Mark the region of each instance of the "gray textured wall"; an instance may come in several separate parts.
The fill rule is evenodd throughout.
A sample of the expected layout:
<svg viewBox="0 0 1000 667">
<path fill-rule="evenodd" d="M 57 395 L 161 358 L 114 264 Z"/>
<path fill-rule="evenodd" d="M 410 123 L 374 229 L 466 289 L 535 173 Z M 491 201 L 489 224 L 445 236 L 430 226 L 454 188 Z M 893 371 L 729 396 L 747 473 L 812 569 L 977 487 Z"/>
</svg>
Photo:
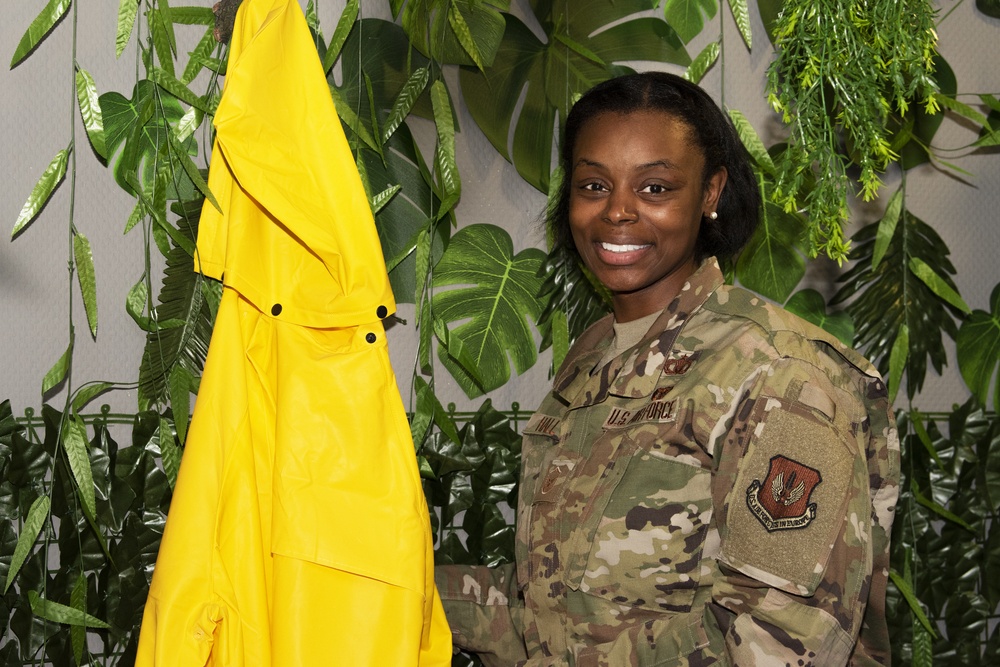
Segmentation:
<svg viewBox="0 0 1000 667">
<path fill-rule="evenodd" d="M 135 380 L 144 337 L 124 311 L 125 294 L 143 273 L 140 229 L 121 235 L 133 201 L 118 187 L 87 145 L 72 94 L 71 20 L 68 16 L 30 58 L 12 70 L 0 69 L 0 129 L 4 158 L 0 198 L 0 398 L 11 398 L 15 411 L 39 406 L 41 378 L 64 350 L 68 341 L 67 312 L 69 306 L 66 264 L 70 194 L 68 178 L 30 229 L 12 243 L 8 234 L 29 192 L 53 156 L 69 142 L 71 117 L 77 133 L 75 217 L 78 228 L 92 240 L 97 274 L 100 326 L 97 342 L 90 340 L 79 298 L 73 305 L 77 336 L 73 385 L 89 380 Z M 974 308 L 987 309 L 990 291 L 1000 278 L 995 257 L 999 245 L 994 228 L 1000 206 L 1000 155 L 968 156 L 961 150 L 947 157 L 973 175 L 964 181 L 926 165 L 910 175 L 908 204 L 915 213 L 936 228 L 951 249 L 961 293 Z M 510 231 L 517 249 L 543 242 L 536 222 L 545 198 L 520 180 L 513 168 L 497 156 L 464 109 L 460 109 L 461 132 L 457 139 L 464 190 L 458 214 L 461 224 L 489 221 Z M 1000 92 L 1000 22 L 977 13 L 972 2 L 963 2 L 939 26 L 942 53 L 955 70 L 962 93 Z M 752 7 L 753 30 L 759 47 L 748 54 L 726 13 L 724 68 L 716 67 L 702 83 L 719 100 L 746 113 L 766 141 L 776 140 L 777 124 L 759 93 L 771 52 L 759 20 Z M 92 73 L 101 91 L 116 90 L 128 96 L 136 77 L 135 39 L 118 61 L 114 56 L 115 22 L 118 2 L 111 0 L 78 0 L 79 24 L 78 62 Z M 7 64 L 21 35 L 45 2 L 41 0 L 6 2 L 0 13 L 0 61 Z M 543 354 L 535 368 L 491 396 L 498 407 L 508 408 L 513 400 L 533 408 L 547 389 L 548 354 Z M 406 400 L 415 351 L 412 306 L 401 306 L 400 315 L 412 324 L 394 327 L 391 334 L 392 358 Z M 925 409 L 945 409 L 966 394 L 954 364 L 943 377 L 930 376 L 918 404 Z M 962 123 L 947 120 L 936 141 L 941 148 L 968 144 L 975 137 Z M 441 368 L 438 390 L 444 400 L 468 409 L 478 403 L 466 401 Z M 326 32 L 331 33 L 344 2 L 340 0 L 318 0 L 319 13 Z M 127 411 L 135 408 L 135 391 L 120 391 L 107 398 L 115 410 Z M 362 2 L 362 15 L 386 17 L 385 2 Z M 877 206 L 858 209 L 856 224 L 878 219 Z M 178 28 L 182 43 L 198 38 L 197 29 Z M 430 127 L 417 127 L 418 134 L 431 141 Z M 899 176 L 887 174 L 887 185 L 894 188 Z M 822 289 L 824 270 L 812 273 Z M 187 0 L 187 4 L 210 5 L 210 0 Z M 957 3 L 941 3 L 945 13 Z M 704 41 L 690 47 L 695 55 Z"/>
</svg>

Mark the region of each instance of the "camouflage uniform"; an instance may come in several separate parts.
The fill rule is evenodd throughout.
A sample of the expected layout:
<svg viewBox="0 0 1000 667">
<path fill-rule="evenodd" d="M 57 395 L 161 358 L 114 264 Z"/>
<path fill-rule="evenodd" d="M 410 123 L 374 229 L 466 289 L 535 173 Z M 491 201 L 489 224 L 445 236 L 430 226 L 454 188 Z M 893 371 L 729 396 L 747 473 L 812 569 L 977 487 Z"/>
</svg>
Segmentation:
<svg viewBox="0 0 1000 667">
<path fill-rule="evenodd" d="M 638 344 L 591 374 L 611 342 L 611 318 L 598 322 L 578 340 L 554 381 L 554 388 L 524 429 L 522 478 L 517 520 L 516 563 L 500 568 L 449 566 L 437 568 L 437 581 L 457 645 L 479 653 L 487 665 L 698 665 L 716 663 L 747 665 L 799 665 L 888 664 L 890 654 L 883 607 L 889 566 L 888 540 L 898 488 L 899 446 L 884 384 L 870 364 L 828 334 L 738 288 L 726 286 L 715 259 L 705 261 Z"/>
</svg>

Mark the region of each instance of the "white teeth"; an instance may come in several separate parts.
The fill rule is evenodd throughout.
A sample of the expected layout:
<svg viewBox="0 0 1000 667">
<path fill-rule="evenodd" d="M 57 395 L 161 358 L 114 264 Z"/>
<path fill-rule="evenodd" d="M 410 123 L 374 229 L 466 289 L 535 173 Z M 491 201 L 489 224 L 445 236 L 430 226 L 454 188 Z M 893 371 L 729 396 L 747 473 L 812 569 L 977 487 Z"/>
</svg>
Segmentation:
<svg viewBox="0 0 1000 667">
<path fill-rule="evenodd" d="M 611 252 L 620 253 L 628 252 L 643 249 L 649 245 L 641 245 L 623 244 L 621 245 L 602 242 L 601 247 L 606 250 Z"/>
</svg>

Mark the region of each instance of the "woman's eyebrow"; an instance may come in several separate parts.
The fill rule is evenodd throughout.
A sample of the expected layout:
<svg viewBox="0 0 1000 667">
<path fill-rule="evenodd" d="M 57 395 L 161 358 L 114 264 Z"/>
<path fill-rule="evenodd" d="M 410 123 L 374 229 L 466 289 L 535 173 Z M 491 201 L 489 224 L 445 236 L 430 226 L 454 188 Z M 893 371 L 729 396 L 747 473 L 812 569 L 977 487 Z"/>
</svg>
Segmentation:
<svg viewBox="0 0 1000 667">
<path fill-rule="evenodd" d="M 674 170 L 678 169 L 677 165 L 666 159 L 661 159 L 637 165 L 633 171 L 644 171 L 650 169 L 659 167 L 670 170 Z M 606 168 L 606 164 L 585 158 L 578 158 L 573 167 L 585 166 L 597 168 Z"/>
</svg>

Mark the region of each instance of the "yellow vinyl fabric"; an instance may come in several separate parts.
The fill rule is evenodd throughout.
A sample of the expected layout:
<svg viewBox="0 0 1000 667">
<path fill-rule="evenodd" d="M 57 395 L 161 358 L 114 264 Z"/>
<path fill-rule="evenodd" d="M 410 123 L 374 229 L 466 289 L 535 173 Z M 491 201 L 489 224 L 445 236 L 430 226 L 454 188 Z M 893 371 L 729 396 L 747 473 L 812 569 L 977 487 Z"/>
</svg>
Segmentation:
<svg viewBox="0 0 1000 667">
<path fill-rule="evenodd" d="M 197 666 L 450 666 L 451 636 L 433 581 L 433 556 L 428 517 L 405 414 L 389 359 L 381 320 L 395 309 L 371 212 L 299 5 L 295 0 L 245 0 L 237 16 L 224 90 L 215 120 L 217 134 L 209 184 L 223 211 L 206 202 L 200 224 L 197 261 L 203 273 L 224 280 L 224 291 L 142 622 L 137 667 Z"/>
</svg>

